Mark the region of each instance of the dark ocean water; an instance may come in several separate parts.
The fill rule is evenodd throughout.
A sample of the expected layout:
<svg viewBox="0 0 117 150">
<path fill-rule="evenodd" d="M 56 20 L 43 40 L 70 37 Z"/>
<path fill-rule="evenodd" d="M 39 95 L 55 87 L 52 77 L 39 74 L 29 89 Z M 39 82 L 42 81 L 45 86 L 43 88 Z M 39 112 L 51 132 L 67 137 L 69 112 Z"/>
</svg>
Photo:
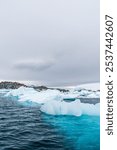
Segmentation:
<svg viewBox="0 0 117 150">
<path fill-rule="evenodd" d="M 71 116 L 56 116 L 46 115 L 40 112 L 39 107 L 28 107 L 21 105 L 16 101 L 0 96 L 0 150 L 99 150 L 100 148 L 100 120 L 99 116 L 83 116 L 79 117 Z"/>
</svg>

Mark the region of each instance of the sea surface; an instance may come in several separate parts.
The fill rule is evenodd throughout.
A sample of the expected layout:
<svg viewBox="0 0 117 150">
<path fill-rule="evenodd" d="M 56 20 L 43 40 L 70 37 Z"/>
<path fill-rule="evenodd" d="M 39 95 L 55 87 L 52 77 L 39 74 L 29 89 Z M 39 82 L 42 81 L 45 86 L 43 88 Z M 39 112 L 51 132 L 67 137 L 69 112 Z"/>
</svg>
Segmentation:
<svg viewBox="0 0 117 150">
<path fill-rule="evenodd" d="M 39 106 L 35 106 L 31 107 L 22 105 L 20 104 L 16 101 L 11 98 L 6 98 L 1 95 L 0 96 L 0 150 L 99 150 L 100 148 L 100 117 L 98 116 L 93 116 L 83 115 L 79 117 L 73 116 L 53 116 L 45 114 L 41 112 Z"/>
</svg>

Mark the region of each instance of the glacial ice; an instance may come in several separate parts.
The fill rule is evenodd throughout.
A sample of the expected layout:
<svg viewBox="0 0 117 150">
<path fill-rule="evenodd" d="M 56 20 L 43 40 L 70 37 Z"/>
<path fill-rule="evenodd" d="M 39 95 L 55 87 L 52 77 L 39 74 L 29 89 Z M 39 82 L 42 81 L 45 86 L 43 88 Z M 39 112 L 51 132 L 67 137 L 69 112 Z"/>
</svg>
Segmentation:
<svg viewBox="0 0 117 150">
<path fill-rule="evenodd" d="M 0 89 L 0 94 L 7 94 L 5 93 L 9 92 L 9 89 Z"/>
<path fill-rule="evenodd" d="M 64 101 L 50 101 L 49 103 L 49 101 L 43 105 L 42 104 L 41 111 L 46 113 L 48 113 L 46 114 L 57 115 L 70 115 L 81 116 L 82 112 L 80 105 L 80 100 L 76 100 L 74 101 L 69 103 Z"/>
<path fill-rule="evenodd" d="M 77 116 L 86 115 L 100 115 L 99 109 L 100 105 L 99 103 L 95 105 L 93 104 L 91 104 L 81 103 L 80 100 L 76 99 L 76 100 L 72 102 L 58 101 L 52 101 L 48 102 L 43 105 L 42 104 L 41 110 L 42 112 L 53 115 L 73 115 Z"/>
<path fill-rule="evenodd" d="M 99 116 L 100 114 L 100 103 L 98 103 L 94 105 L 95 104 L 81 103 L 81 105 L 80 105 L 82 110 L 82 114 L 87 115 L 92 115 Z"/>
<path fill-rule="evenodd" d="M 19 96 L 27 94 L 29 94 L 29 95 L 33 93 L 34 95 L 36 92 L 33 88 L 29 88 L 21 87 L 20 88 L 11 90 L 4 96 L 8 97 L 6 96 L 10 97 L 8 96 L 15 96 L 13 97 L 18 96 Z"/>
<path fill-rule="evenodd" d="M 89 90 L 96 91 L 100 89 L 100 83 L 96 82 L 98 83 L 92 83 L 82 84 L 74 87 L 74 89 L 78 90 L 79 89 L 84 89 Z"/>
<path fill-rule="evenodd" d="M 49 89 L 45 91 L 38 92 L 32 88 L 19 87 L 21 88 L 13 90 L 12 90 L 8 92 L 5 96 L 8 97 L 12 96 L 17 98 L 19 102 L 32 101 L 37 103 L 42 104 L 49 100 L 49 101 L 52 100 L 58 100 L 62 99 L 62 95 L 61 95 L 60 91 L 56 90 L 49 90 Z"/>
<path fill-rule="evenodd" d="M 23 104 L 28 103 L 29 107 L 30 106 L 33 104 L 39 104 L 40 106 L 40 110 L 45 113 L 53 115 L 73 115 L 77 116 L 86 115 L 100 115 L 99 112 L 100 108 L 99 110 L 100 105 L 99 103 L 94 105 L 95 104 L 82 103 L 80 102 L 80 98 L 75 100 L 76 101 L 69 102 L 63 101 L 64 98 L 68 98 L 85 97 L 90 97 L 92 98 L 99 97 L 99 92 L 95 92 L 84 90 L 77 90 L 79 91 L 71 90 L 70 92 L 66 93 L 61 92 L 58 90 L 50 90 L 50 89 L 39 92 L 31 88 L 20 87 L 19 89 L 11 90 L 4 95 L 7 97 L 13 97 L 17 98 L 18 102 Z"/>
</svg>

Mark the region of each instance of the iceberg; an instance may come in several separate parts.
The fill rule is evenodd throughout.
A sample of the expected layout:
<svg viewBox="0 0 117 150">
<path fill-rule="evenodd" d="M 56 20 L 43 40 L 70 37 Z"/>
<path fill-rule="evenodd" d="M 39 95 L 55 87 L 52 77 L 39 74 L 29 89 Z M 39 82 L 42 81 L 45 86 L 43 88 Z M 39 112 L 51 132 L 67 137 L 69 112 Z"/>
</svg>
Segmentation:
<svg viewBox="0 0 117 150">
<path fill-rule="evenodd" d="M 98 91 L 93 91 L 80 88 L 81 89 L 73 89 L 69 92 L 73 95 L 75 95 L 79 97 L 80 98 L 99 98 L 100 96 L 100 92 Z"/>
<path fill-rule="evenodd" d="M 81 108 L 83 116 L 84 115 L 88 115 L 99 116 L 100 114 L 100 103 L 98 103 L 94 105 L 95 104 L 81 103 Z"/>
<path fill-rule="evenodd" d="M 91 97 L 93 98 L 97 96 L 97 97 L 99 96 L 99 92 L 89 91 L 84 90 L 80 90 L 74 93 L 74 91 L 71 91 L 67 93 L 61 92 L 58 90 L 53 89 L 55 90 L 50 89 L 41 91 L 39 92 L 33 89 L 34 88 L 21 87 L 19 88 L 14 90 L 10 90 L 4 95 L 7 97 L 12 97 L 16 99 L 19 103 L 30 106 L 40 106 L 39 108 L 42 112 L 53 115 L 73 115 L 77 116 L 86 115 L 100 115 L 99 113 L 99 109 L 100 105 L 99 103 L 94 105 L 95 104 L 82 103 L 80 102 L 80 98 L 78 97 L 82 97 L 83 93 L 86 97 Z M 72 101 L 65 101 L 63 100 L 68 98 L 69 99 L 75 99 Z"/>
<path fill-rule="evenodd" d="M 77 101 L 70 102 L 70 103 L 62 101 L 50 101 L 49 103 L 49 101 L 43 105 L 42 106 L 40 109 L 42 112 L 53 115 L 70 115 L 81 116 L 82 113 L 80 105 L 80 100 L 75 100 Z"/>
<path fill-rule="evenodd" d="M 34 88 L 29 88 L 21 87 L 18 89 L 12 90 L 6 93 L 5 96 L 6 97 L 15 97 L 19 102 L 23 102 L 30 101 L 35 102 L 41 104 L 42 104 L 49 100 L 49 101 L 52 100 L 62 100 L 62 96 L 63 97 L 61 93 L 59 92 L 61 91 L 55 90 L 48 90 L 50 89 L 43 91 L 39 92 L 33 89 Z"/>
<path fill-rule="evenodd" d="M 4 95 L 6 94 L 11 90 L 7 89 L 0 89 L 0 94 Z"/>
<path fill-rule="evenodd" d="M 47 90 L 45 91 L 37 92 L 37 91 L 34 93 L 25 93 L 25 94 L 20 96 L 19 101 L 19 102 L 23 102 L 29 100 L 27 101 L 32 101 L 38 103 L 39 104 L 43 104 L 47 102 L 48 101 L 57 100 L 55 101 L 60 100 L 62 100 L 62 95 L 59 91 L 55 90 Z"/>
<path fill-rule="evenodd" d="M 12 90 L 10 90 L 5 96 L 7 97 L 12 96 L 16 97 L 14 96 L 19 96 L 29 93 L 27 94 L 32 94 L 33 92 L 33 94 L 37 92 L 32 88 L 20 87 L 20 88 Z"/>
<path fill-rule="evenodd" d="M 75 101 L 71 102 L 67 103 L 69 102 L 59 101 L 50 101 L 49 103 L 49 101 L 43 105 L 42 106 L 40 109 L 42 112 L 52 115 L 72 115 L 77 116 L 86 115 L 90 115 L 99 116 L 100 114 L 100 110 L 99 112 L 100 108 L 99 110 L 100 105 L 99 103 L 94 105 L 95 104 L 91 104 L 81 103 L 80 100 L 76 99 Z"/>
</svg>

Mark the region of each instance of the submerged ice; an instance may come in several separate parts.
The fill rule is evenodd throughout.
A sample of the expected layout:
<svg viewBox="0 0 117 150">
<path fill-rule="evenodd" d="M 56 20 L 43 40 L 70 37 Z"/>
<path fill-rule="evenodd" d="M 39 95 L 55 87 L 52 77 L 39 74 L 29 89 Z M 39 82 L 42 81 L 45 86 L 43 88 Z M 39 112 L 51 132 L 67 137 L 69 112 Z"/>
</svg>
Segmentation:
<svg viewBox="0 0 117 150">
<path fill-rule="evenodd" d="M 19 103 L 26 104 L 29 106 L 35 105 L 39 105 L 42 112 L 53 115 L 73 115 L 77 116 L 86 115 L 99 115 L 99 109 L 100 105 L 99 103 L 94 105 L 95 104 L 81 103 L 80 101 L 80 97 L 96 98 L 99 97 L 99 91 L 88 91 L 84 89 L 73 89 L 69 92 L 65 93 L 58 90 L 49 90 L 51 89 L 41 91 L 39 92 L 31 88 L 20 87 L 19 89 L 11 90 L 5 92 L 7 93 L 3 96 L 10 97 L 15 97 Z M 65 98 L 77 98 L 73 101 L 64 101 Z"/>
</svg>

